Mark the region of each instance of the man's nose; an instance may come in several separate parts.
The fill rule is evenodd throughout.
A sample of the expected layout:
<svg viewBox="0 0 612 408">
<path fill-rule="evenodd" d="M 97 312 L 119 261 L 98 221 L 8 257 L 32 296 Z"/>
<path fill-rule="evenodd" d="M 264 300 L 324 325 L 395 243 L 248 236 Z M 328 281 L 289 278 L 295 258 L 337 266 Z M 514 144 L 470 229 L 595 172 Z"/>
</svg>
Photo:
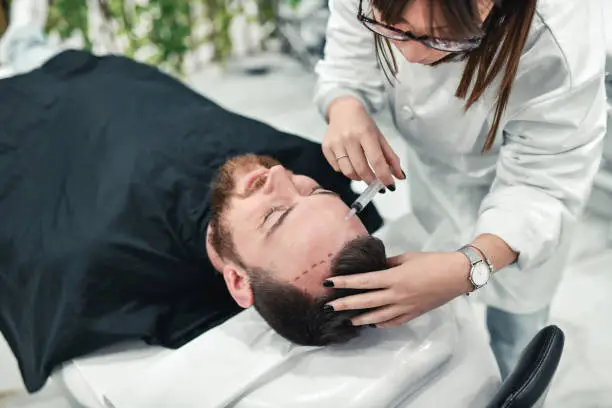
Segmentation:
<svg viewBox="0 0 612 408">
<path fill-rule="evenodd" d="M 295 187 L 292 181 L 289 173 L 282 165 L 277 165 L 270 168 L 268 175 L 268 181 L 265 186 L 266 190 L 265 193 L 270 193 L 275 191 L 282 192 L 295 192 Z"/>
</svg>

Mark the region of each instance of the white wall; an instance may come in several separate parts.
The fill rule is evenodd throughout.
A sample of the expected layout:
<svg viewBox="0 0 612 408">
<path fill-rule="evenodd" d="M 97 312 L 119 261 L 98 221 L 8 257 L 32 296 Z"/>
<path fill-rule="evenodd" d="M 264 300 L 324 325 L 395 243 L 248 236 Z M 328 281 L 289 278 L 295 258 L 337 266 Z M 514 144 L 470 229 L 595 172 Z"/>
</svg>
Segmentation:
<svg viewBox="0 0 612 408">
<path fill-rule="evenodd" d="M 607 65 L 612 72 L 612 0 L 603 0 L 604 8 L 604 19 L 606 31 L 607 43 L 607 52 L 608 56 L 607 61 Z"/>
</svg>

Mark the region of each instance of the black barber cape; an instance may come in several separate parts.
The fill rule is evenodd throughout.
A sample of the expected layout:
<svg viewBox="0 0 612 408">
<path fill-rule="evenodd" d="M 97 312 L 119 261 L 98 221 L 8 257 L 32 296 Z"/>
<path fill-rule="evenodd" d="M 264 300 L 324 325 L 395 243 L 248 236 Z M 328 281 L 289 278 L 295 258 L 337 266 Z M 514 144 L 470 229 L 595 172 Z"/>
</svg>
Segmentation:
<svg viewBox="0 0 612 408">
<path fill-rule="evenodd" d="M 66 51 L 33 72 L 0 81 L 0 328 L 16 357 L 28 391 L 39 391 L 54 368 L 66 361 L 121 341 L 139 339 L 175 349 L 239 312 L 220 277 L 214 273 L 205 251 L 205 235 L 209 210 L 209 183 L 217 168 L 229 157 L 250 152 L 272 155 L 296 172 L 310 175 L 326 187 L 337 191 L 347 203 L 355 198 L 348 181 L 328 166 L 318 145 L 225 110 L 156 69 L 118 56 L 97 57 L 82 51 Z M 370 232 L 381 226 L 381 218 L 372 207 L 361 214 Z"/>
</svg>

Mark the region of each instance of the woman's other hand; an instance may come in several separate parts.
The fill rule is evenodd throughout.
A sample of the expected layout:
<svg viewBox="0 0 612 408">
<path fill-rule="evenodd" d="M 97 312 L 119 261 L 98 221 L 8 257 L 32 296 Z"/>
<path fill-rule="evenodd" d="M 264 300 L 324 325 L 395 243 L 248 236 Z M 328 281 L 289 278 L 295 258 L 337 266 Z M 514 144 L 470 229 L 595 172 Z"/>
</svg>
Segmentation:
<svg viewBox="0 0 612 408">
<path fill-rule="evenodd" d="M 392 149 L 373 120 L 360 102 L 352 97 L 340 97 L 329 106 L 328 113 L 329 125 L 325 134 L 322 149 L 327 160 L 335 171 L 341 172 L 351 180 L 362 180 L 368 184 L 373 181 L 376 177 L 387 186 L 394 185 L 393 175 L 400 180 L 405 178 L 400 165 L 400 161 L 397 155 Z"/>
<path fill-rule="evenodd" d="M 327 280 L 332 281 L 335 288 L 374 289 L 370 292 L 339 298 L 328 303 L 336 311 L 358 309 L 373 309 L 368 312 L 352 318 L 353 325 L 375 325 L 382 328 L 396 327 L 444 304 L 458 296 L 472 291 L 472 286 L 468 278 L 470 265 L 466 257 L 457 251 L 446 253 L 408 253 L 388 259 L 390 269 L 360 274 L 332 277 Z"/>
</svg>

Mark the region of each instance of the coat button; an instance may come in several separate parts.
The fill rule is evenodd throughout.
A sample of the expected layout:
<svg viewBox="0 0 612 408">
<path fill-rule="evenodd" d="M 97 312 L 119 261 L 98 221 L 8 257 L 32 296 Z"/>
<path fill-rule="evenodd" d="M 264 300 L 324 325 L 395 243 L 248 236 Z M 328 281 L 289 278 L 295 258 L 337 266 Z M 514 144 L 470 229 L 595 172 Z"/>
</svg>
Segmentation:
<svg viewBox="0 0 612 408">
<path fill-rule="evenodd" d="M 405 119 L 409 120 L 413 120 L 415 117 L 415 115 L 413 111 L 409 106 L 405 105 L 400 109 L 402 109 Z"/>
</svg>

